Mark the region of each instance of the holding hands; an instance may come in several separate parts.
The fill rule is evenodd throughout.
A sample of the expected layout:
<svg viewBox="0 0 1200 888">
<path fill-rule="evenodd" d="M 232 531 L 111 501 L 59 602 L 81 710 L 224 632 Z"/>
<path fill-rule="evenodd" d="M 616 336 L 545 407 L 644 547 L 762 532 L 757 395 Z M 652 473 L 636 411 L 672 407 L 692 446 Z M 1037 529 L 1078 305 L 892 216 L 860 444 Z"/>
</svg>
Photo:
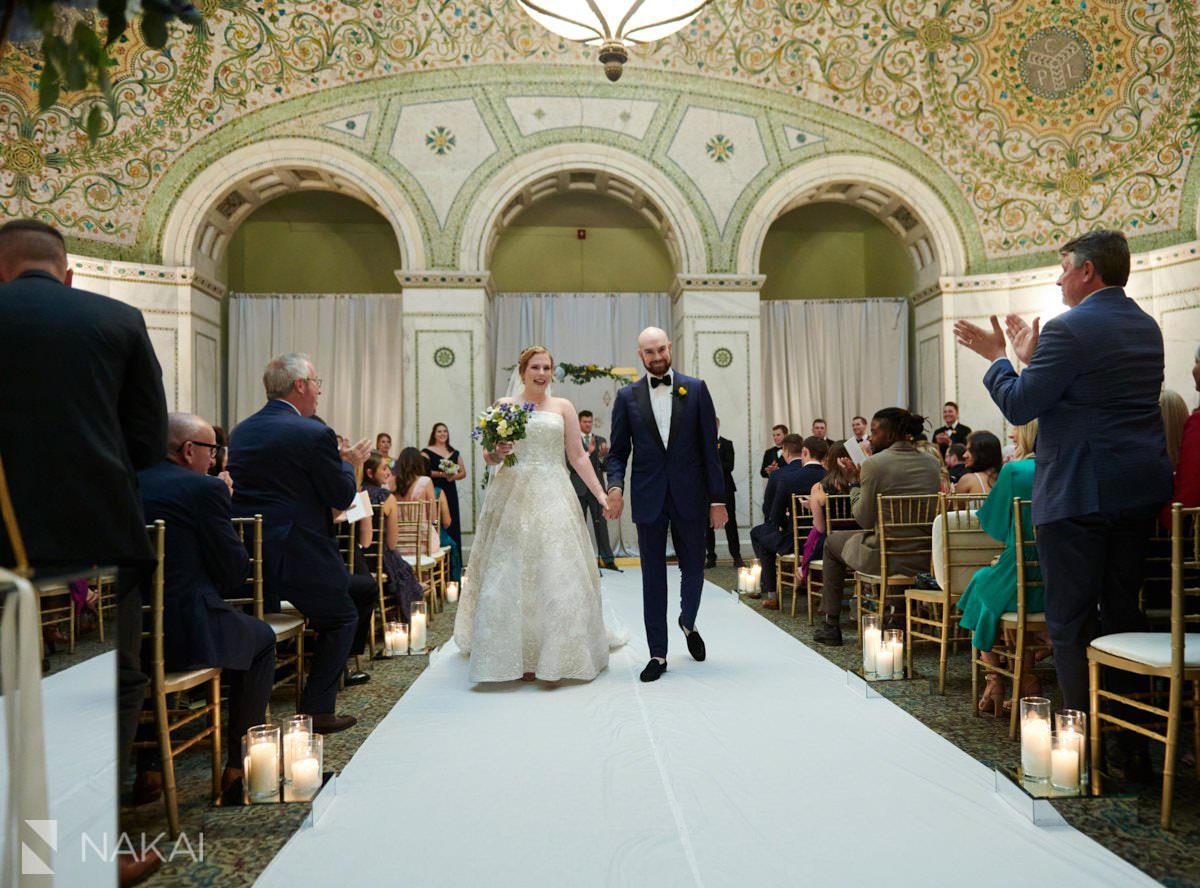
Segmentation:
<svg viewBox="0 0 1200 888">
<path fill-rule="evenodd" d="M 1005 356 L 1005 330 L 1012 343 L 1018 359 L 1027 365 L 1031 360 L 1037 344 L 1040 328 L 1040 317 L 1035 319 L 1031 326 L 1018 315 L 1011 314 L 1006 317 L 1004 330 L 996 315 L 990 316 L 991 332 L 965 320 L 956 321 L 954 327 L 955 336 L 960 343 L 990 362 Z"/>
<path fill-rule="evenodd" d="M 613 488 L 607 492 L 606 499 L 603 504 L 605 508 L 604 514 L 607 520 L 619 520 L 623 511 L 623 491 L 619 488 Z"/>
</svg>

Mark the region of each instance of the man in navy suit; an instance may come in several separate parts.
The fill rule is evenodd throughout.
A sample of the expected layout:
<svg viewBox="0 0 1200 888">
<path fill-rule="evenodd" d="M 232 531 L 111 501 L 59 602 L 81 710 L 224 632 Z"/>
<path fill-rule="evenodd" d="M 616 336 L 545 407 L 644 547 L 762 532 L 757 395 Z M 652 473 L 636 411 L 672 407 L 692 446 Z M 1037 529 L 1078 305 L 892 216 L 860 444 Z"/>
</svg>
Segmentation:
<svg viewBox="0 0 1200 888">
<path fill-rule="evenodd" d="M 788 434 L 783 440 L 782 445 L 786 464 L 782 469 L 772 474 L 764 494 L 763 511 L 765 522 L 751 529 L 751 539 L 755 554 L 762 566 L 761 581 L 765 595 L 764 608 L 778 609 L 780 605 L 777 594 L 776 569 L 776 556 L 792 553 L 794 549 L 792 503 L 793 494 L 808 496 L 813 486 L 821 481 L 827 471 L 822 462 L 830 449 L 825 439 L 816 435 L 802 440 L 798 434 Z"/>
<path fill-rule="evenodd" d="M 1062 246 L 1062 274 L 1057 281 L 1069 310 L 1040 328 L 1038 319 L 1030 326 L 1014 314 L 1005 323 L 1017 357 L 1027 365 L 1019 376 L 1005 355 L 1004 332 L 994 315 L 990 332 L 964 321 L 955 322 L 957 340 L 993 363 L 983 379 L 993 399 L 1011 424 L 1039 420 L 1032 510 L 1046 591 L 1046 616 L 1065 708 L 1088 709 L 1087 645 L 1096 635 L 1139 630 L 1145 621 L 1138 607 L 1138 591 L 1143 579 L 1145 550 L 1157 509 L 1172 496 L 1172 468 L 1168 459 L 1158 399 L 1164 376 L 1163 336 L 1157 324 L 1122 289 L 1129 276 L 1130 254 L 1122 233 L 1098 229 Z"/>
<path fill-rule="evenodd" d="M 313 419 L 322 384 L 306 354 L 279 355 L 268 364 L 263 379 L 268 401 L 261 410 L 237 425 L 230 438 L 228 467 L 234 483 L 233 508 L 238 516 L 264 515 L 264 598 L 267 611 L 278 612 L 285 598 L 302 613 L 318 636 L 298 711 L 312 715 L 314 731 L 325 734 L 343 730 L 357 723 L 353 716 L 334 714 L 338 684 L 353 643 L 358 616 L 349 592 L 350 578 L 333 534 L 333 510 L 345 510 L 357 495 L 354 467 L 363 463 L 371 451 L 369 438 L 340 451 L 334 430 Z"/>
<path fill-rule="evenodd" d="M 228 754 L 223 783 L 226 787 L 242 776 L 241 738 L 250 727 L 263 723 L 273 683 L 276 638 L 270 625 L 233 607 L 224 599 L 239 596 L 248 572 L 249 555 L 231 521 L 231 491 L 226 480 L 206 474 L 218 449 L 214 428 L 197 415 L 173 412 L 168 418 L 168 451 L 165 460 L 137 474 L 147 523 L 160 519 L 166 522 L 164 568 L 164 609 L 163 622 L 165 669 L 172 671 L 221 666 L 229 687 L 229 713 L 226 744 Z"/>
<path fill-rule="evenodd" d="M 671 371 L 671 344 L 665 332 L 651 326 L 638 335 L 638 351 L 648 374 L 636 383 L 621 388 L 614 403 L 607 471 L 609 490 L 609 519 L 618 520 L 623 510 L 626 465 L 632 450 L 631 499 L 633 521 L 637 528 L 642 570 L 644 617 L 651 658 L 641 675 L 641 681 L 655 681 L 666 671 L 668 643 L 666 568 L 666 539 L 670 532 L 682 575 L 680 627 L 685 635 L 689 651 L 698 662 L 705 659 L 707 649 L 695 625 L 703 583 L 706 527 L 721 529 L 727 521 L 721 466 L 718 455 L 715 408 L 703 381 Z"/>
</svg>

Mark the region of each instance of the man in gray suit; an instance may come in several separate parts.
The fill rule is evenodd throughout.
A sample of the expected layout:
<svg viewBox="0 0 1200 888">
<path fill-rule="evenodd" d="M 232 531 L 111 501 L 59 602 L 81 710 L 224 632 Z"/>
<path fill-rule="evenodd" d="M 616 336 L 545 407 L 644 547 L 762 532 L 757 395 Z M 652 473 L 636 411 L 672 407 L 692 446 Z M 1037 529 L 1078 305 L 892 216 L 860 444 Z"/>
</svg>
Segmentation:
<svg viewBox="0 0 1200 888">
<path fill-rule="evenodd" d="M 825 543 L 823 558 L 823 583 L 820 610 L 825 619 L 813 637 L 820 643 L 835 646 L 843 644 L 839 622 L 843 590 L 847 576 L 856 571 L 875 573 L 881 569 L 877 527 L 877 495 L 938 494 L 940 487 L 940 468 L 934 457 L 917 449 L 913 441 L 923 432 L 924 419 L 903 408 L 893 407 L 878 411 L 871 420 L 870 441 L 874 455 L 859 468 L 849 459 L 843 458 L 840 463 L 851 477 L 859 476 L 850 485 L 852 516 L 863 530 L 830 532 Z M 889 545 L 889 571 L 912 573 L 929 570 L 929 552 L 905 556 L 901 542 L 894 551 Z"/>
<path fill-rule="evenodd" d="M 957 340 L 992 363 L 982 381 L 1011 424 L 1039 421 L 1032 509 L 1045 588 L 1045 612 L 1065 708 L 1088 710 L 1087 646 L 1099 634 L 1139 631 L 1145 622 L 1138 605 L 1138 591 L 1143 579 L 1145 550 L 1157 510 L 1172 496 L 1172 469 L 1168 457 L 1158 399 L 1164 376 L 1163 334 L 1158 326 L 1123 290 L 1130 271 L 1130 252 L 1123 233 L 1097 229 L 1071 241 L 1060 248 L 1062 273 L 1058 281 L 1068 311 L 1048 322 L 1040 332 L 1037 318 L 1032 326 L 1013 314 L 1005 322 L 1017 357 L 1027 365 L 1019 376 L 1006 355 L 1005 337 L 997 317 L 991 316 L 991 332 L 963 320 L 955 323 Z"/>
<path fill-rule="evenodd" d="M 590 515 L 594 526 L 599 556 L 604 568 L 616 571 L 620 570 L 615 563 L 608 536 L 607 521 L 604 517 L 602 507 L 583 481 L 568 463 L 568 469 L 572 483 L 581 503 L 585 516 Z M 598 479 L 604 484 L 604 475 L 603 461 L 608 454 L 609 446 L 605 437 L 593 433 L 594 417 L 591 411 L 583 410 L 578 413 L 583 445 Z"/>
</svg>

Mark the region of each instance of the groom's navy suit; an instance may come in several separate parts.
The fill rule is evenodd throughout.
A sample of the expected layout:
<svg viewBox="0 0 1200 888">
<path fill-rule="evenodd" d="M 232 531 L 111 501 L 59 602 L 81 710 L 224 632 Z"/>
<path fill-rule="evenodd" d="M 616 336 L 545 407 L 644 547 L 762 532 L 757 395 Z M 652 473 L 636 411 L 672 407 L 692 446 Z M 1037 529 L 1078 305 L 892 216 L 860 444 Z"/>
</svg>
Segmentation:
<svg viewBox="0 0 1200 888">
<path fill-rule="evenodd" d="M 682 573 L 681 596 L 681 622 L 689 628 L 694 627 L 703 585 L 705 538 L 711 504 L 724 504 L 724 484 L 718 455 L 715 410 L 704 381 L 672 371 L 669 437 L 664 444 L 653 412 L 648 376 L 619 390 L 613 406 L 610 447 L 607 463 L 608 489 L 625 488 L 626 465 L 632 448 L 633 466 L 628 487 L 632 518 L 637 528 L 642 568 L 645 625 L 651 657 L 667 657 L 666 539 L 669 531 Z"/>
</svg>

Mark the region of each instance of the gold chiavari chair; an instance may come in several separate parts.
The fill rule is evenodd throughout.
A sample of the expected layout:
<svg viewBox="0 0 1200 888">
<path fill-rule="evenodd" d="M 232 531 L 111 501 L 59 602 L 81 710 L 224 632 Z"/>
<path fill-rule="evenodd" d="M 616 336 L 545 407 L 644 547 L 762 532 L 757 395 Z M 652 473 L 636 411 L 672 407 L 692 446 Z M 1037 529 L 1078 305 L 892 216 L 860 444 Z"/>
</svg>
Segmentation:
<svg viewBox="0 0 1200 888">
<path fill-rule="evenodd" d="M 135 741 L 135 748 L 157 748 L 162 759 L 163 788 L 169 831 L 173 839 L 179 836 L 180 829 L 174 759 L 191 747 L 207 739 L 211 743 L 212 797 L 220 796 L 222 762 L 220 700 L 221 669 L 214 667 L 175 672 L 166 672 L 163 635 L 165 523 L 160 519 L 148 527 L 158 563 L 153 575 L 150 605 L 143 605 L 143 613 L 149 617 L 149 629 L 143 631 L 143 640 L 148 641 L 150 662 L 147 671 L 151 679 L 146 692 L 152 703 L 152 710 L 141 714 L 142 721 L 154 723 L 157 735 L 155 740 Z M 181 693 L 203 685 L 208 688 L 208 701 L 199 708 L 168 708 L 168 695 Z M 210 723 L 197 731 L 191 730 L 186 738 L 176 744 L 173 736 L 177 731 L 205 719 Z"/>
<path fill-rule="evenodd" d="M 793 553 L 777 556 L 776 585 L 776 597 L 782 612 L 783 597 L 785 589 L 790 590 L 792 595 L 792 615 L 795 616 L 795 606 L 798 593 L 797 586 L 797 567 L 801 560 L 804 544 L 811 529 L 813 517 L 808 505 L 808 494 L 791 494 L 791 533 L 793 544 Z"/>
<path fill-rule="evenodd" d="M 997 636 L 991 651 L 998 656 L 999 662 L 995 664 L 985 662 L 975 648 L 971 647 L 972 697 L 973 710 L 978 714 L 977 702 L 979 695 L 978 679 L 980 670 L 997 673 L 1009 679 L 1013 688 L 1013 701 L 1019 700 L 1019 687 L 1022 675 L 1026 673 L 1025 661 L 1031 661 L 1036 653 L 1050 651 L 1048 643 L 1032 640 L 1033 634 L 1047 632 L 1044 611 L 1031 611 L 1028 605 L 1030 593 L 1043 587 L 1035 544 L 1036 538 L 1030 515 L 1030 501 L 1013 498 L 1013 527 L 1016 567 L 1016 610 L 1001 615 Z M 1019 707 L 1014 702 L 1009 711 L 1009 735 L 1012 739 L 1016 734 Z"/>
<path fill-rule="evenodd" d="M 928 571 L 932 561 L 932 526 L 938 510 L 939 494 L 882 495 L 877 494 L 876 529 L 880 553 L 880 573 L 856 571 L 854 576 L 855 594 L 858 601 L 857 636 L 862 641 L 862 616 L 869 612 L 878 613 L 882 625 L 886 623 L 889 605 L 897 608 L 903 604 L 906 590 L 915 584 L 915 570 L 901 571 L 893 568 L 900 557 L 907 562 L 920 562 Z"/>
<path fill-rule="evenodd" d="M 1200 508 L 1185 508 L 1174 502 L 1171 511 L 1171 632 L 1137 632 L 1112 634 L 1095 639 L 1088 648 L 1091 746 L 1092 762 L 1099 762 L 1102 724 L 1129 730 L 1165 745 L 1160 821 L 1164 829 L 1170 828 L 1179 731 L 1183 720 L 1183 693 L 1186 682 L 1192 682 L 1191 701 L 1195 749 L 1200 750 L 1200 633 L 1186 633 L 1186 624 L 1200 619 L 1200 613 L 1188 613 L 1186 606 L 1200 591 L 1194 582 L 1200 563 Z M 1101 667 L 1159 679 L 1168 685 L 1167 708 L 1101 687 Z M 1165 722 L 1165 731 L 1158 731 L 1145 724 L 1137 724 L 1102 709 L 1102 702 L 1138 709 L 1155 717 L 1154 727 Z M 1092 770 L 1094 791 L 1100 794 L 1102 779 L 1099 767 Z M 1200 777 L 1199 757 L 1196 764 L 1196 775 Z"/>
<path fill-rule="evenodd" d="M 955 495 L 941 493 L 939 497 L 938 515 L 933 526 L 933 558 L 942 571 L 935 570 L 942 588 L 934 590 L 912 588 L 905 590 L 906 632 L 908 642 L 905 647 L 907 674 L 911 676 L 913 648 L 918 640 L 939 644 L 938 694 L 944 694 L 949 649 L 957 627 L 958 613 L 954 605 L 978 569 L 991 563 L 1004 547 L 981 529 L 976 512 L 986 498 L 984 494 Z"/>
<path fill-rule="evenodd" d="M 830 531 L 854 529 L 857 525 L 853 518 L 850 496 L 846 494 L 827 495 L 824 510 L 827 535 Z M 809 626 L 814 624 L 814 606 L 823 586 L 823 559 L 815 559 L 810 562 L 806 582 L 807 605 Z M 795 616 L 797 601 L 794 593 L 792 605 L 792 616 Z"/>
<path fill-rule="evenodd" d="M 364 552 L 369 568 L 376 581 L 378 604 L 378 611 L 372 610 L 368 639 L 370 654 L 368 660 L 374 659 L 376 648 L 376 634 L 378 628 L 379 645 L 378 650 L 382 653 L 384 637 L 384 628 L 389 619 L 389 608 L 384 591 L 388 579 L 384 566 L 384 550 L 386 543 L 383 503 L 373 505 L 373 516 L 375 532 L 373 546 Z M 379 618 L 377 622 L 376 616 L 377 612 Z"/>
<path fill-rule="evenodd" d="M 96 607 L 98 636 L 102 643 L 105 639 L 105 629 L 106 611 L 111 615 L 116 609 L 116 574 L 105 574 L 98 577 L 95 586 L 97 592 Z"/>
<path fill-rule="evenodd" d="M 1155 520 L 1153 530 L 1147 545 L 1143 583 L 1139 590 L 1139 608 L 1145 616 L 1149 628 L 1161 631 L 1169 631 L 1171 611 L 1171 565 L 1172 545 L 1170 528 Z"/>
<path fill-rule="evenodd" d="M 282 613 L 264 613 L 262 537 L 263 539 L 263 519 L 259 513 L 251 517 L 231 519 L 250 555 L 249 573 L 246 580 L 251 596 L 228 600 L 232 603 L 250 608 L 252 614 L 271 626 L 276 638 L 276 679 L 272 688 L 277 688 L 291 681 L 294 685 L 298 706 L 303 687 L 306 619 L 284 601 Z M 290 653 L 281 647 L 289 642 L 293 645 Z M 292 670 L 291 676 L 287 671 L 290 666 Z"/>
<path fill-rule="evenodd" d="M 69 586 L 63 583 L 55 583 L 42 586 L 35 583 L 34 589 L 38 599 L 41 617 L 40 622 L 44 644 L 44 630 L 58 626 L 66 626 L 68 637 L 68 651 L 73 653 L 76 645 L 76 630 L 75 607 Z"/>
<path fill-rule="evenodd" d="M 412 568 L 423 588 L 428 603 L 429 623 L 433 624 L 434 602 L 437 597 L 436 585 L 439 578 L 439 563 L 437 558 L 429 553 L 430 511 L 425 501 L 399 501 L 397 518 L 399 531 L 397 549 Z"/>
</svg>

